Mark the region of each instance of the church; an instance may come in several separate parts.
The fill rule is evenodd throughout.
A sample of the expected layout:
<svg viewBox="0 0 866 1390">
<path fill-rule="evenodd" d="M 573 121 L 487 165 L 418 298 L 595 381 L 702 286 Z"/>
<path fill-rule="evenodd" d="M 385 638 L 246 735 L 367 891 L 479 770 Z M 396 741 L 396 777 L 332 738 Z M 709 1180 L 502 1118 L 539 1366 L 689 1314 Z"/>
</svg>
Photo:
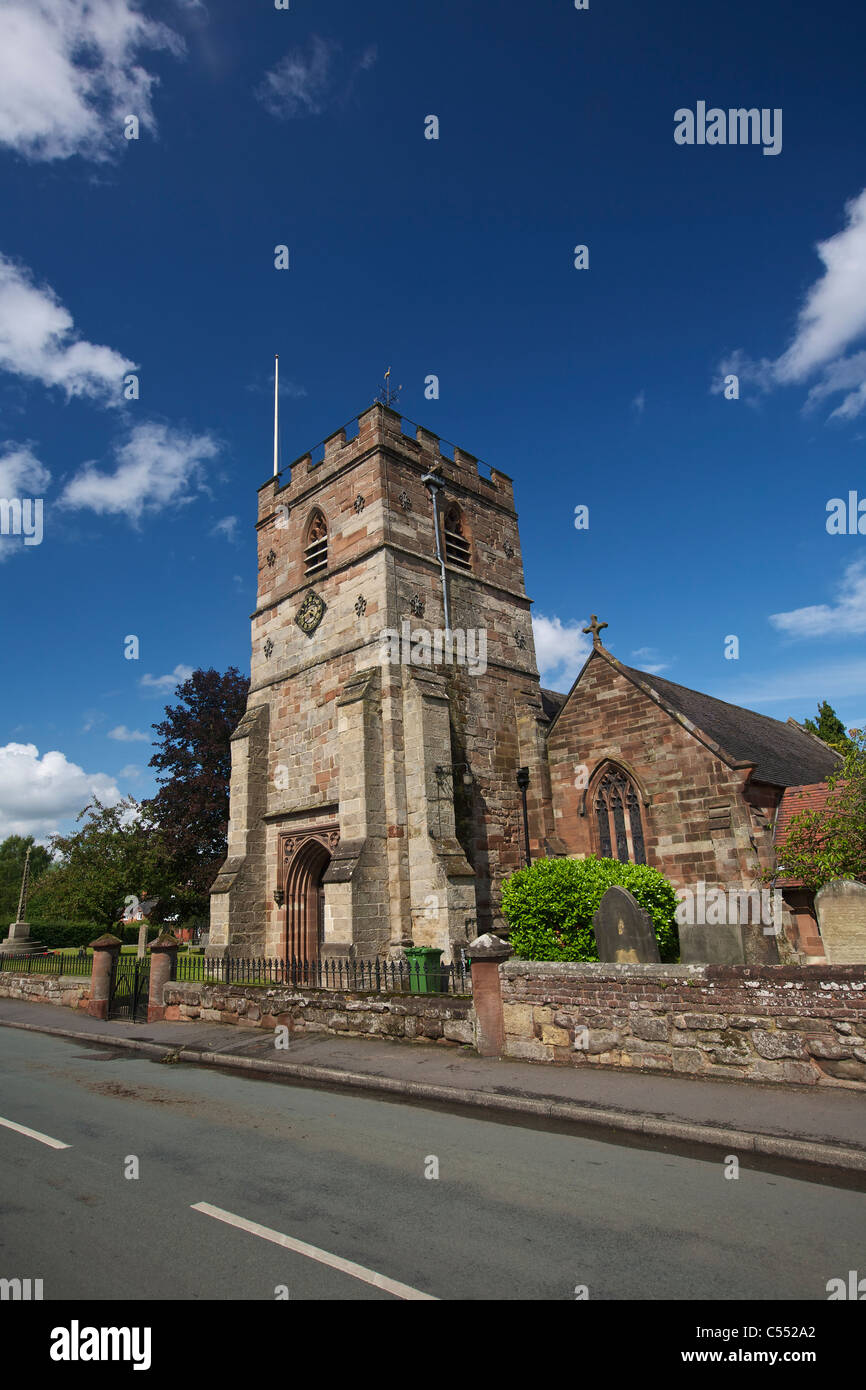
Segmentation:
<svg viewBox="0 0 866 1390">
<path fill-rule="evenodd" d="M 656 866 L 679 888 L 697 883 L 748 890 L 774 861 L 774 828 L 781 802 L 790 789 L 825 782 L 839 756 L 794 722 L 782 723 L 624 666 L 604 646 L 593 616 L 593 650 L 568 694 L 541 689 L 511 479 L 378 402 L 258 489 L 258 592 L 252 627 L 251 685 L 246 712 L 233 735 L 228 855 L 211 889 L 210 953 L 314 959 L 396 957 L 410 944 L 443 947 L 445 961 L 482 932 L 508 930 L 500 909 L 500 883 L 532 857 L 597 854 Z M 819 954 L 809 902 L 785 916 L 788 946 L 804 955 Z M 778 959 L 775 943 L 758 931 L 751 939 L 751 960 Z"/>
</svg>

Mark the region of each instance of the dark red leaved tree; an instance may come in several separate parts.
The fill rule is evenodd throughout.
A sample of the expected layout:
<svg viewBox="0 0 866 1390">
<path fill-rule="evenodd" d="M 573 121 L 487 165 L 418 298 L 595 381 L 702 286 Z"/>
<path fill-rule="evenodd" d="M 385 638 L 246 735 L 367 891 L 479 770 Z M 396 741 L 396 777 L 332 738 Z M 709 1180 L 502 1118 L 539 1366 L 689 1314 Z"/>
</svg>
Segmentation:
<svg viewBox="0 0 866 1390">
<path fill-rule="evenodd" d="M 175 690 L 179 704 L 165 707 L 166 719 L 154 726 L 158 750 L 149 762 L 159 773 L 160 790 L 148 805 L 172 867 L 175 884 L 174 903 L 160 905 L 159 917 L 177 911 L 182 918 L 208 916 L 210 886 L 226 854 L 231 760 L 230 739 L 245 711 L 250 681 L 233 666 L 224 673 L 198 669 Z"/>
</svg>

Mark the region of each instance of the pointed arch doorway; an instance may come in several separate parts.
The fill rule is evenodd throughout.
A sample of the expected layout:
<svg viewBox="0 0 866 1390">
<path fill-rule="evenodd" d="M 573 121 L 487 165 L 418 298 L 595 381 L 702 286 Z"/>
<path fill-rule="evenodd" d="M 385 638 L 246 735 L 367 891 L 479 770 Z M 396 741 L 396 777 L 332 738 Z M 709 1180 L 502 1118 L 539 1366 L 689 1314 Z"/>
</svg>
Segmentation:
<svg viewBox="0 0 866 1390">
<path fill-rule="evenodd" d="M 285 957 L 310 962 L 319 961 L 324 935 L 324 918 L 325 896 L 323 881 L 332 856 L 329 846 L 317 836 L 293 837 L 285 839 L 283 851 L 285 908 Z"/>
</svg>

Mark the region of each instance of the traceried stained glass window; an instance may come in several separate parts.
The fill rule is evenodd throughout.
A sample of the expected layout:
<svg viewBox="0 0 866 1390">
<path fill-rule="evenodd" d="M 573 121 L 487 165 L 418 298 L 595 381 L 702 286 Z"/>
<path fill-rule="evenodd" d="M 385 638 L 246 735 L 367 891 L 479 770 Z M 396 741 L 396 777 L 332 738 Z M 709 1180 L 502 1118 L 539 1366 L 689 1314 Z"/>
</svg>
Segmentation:
<svg viewBox="0 0 866 1390">
<path fill-rule="evenodd" d="M 628 775 L 620 768 L 610 765 L 604 771 L 595 788 L 593 806 L 597 824 L 599 853 L 601 857 L 613 857 L 622 862 L 646 863 L 645 843 L 638 795 Z"/>
<path fill-rule="evenodd" d="M 618 788 L 611 794 L 610 803 L 613 816 L 616 840 L 616 857 L 622 862 L 629 862 L 629 857 L 622 798 Z"/>
<path fill-rule="evenodd" d="M 642 824 L 638 799 L 633 786 L 630 785 L 627 800 L 627 804 L 633 842 L 634 862 L 639 863 L 646 863 L 646 857 Z"/>
<path fill-rule="evenodd" d="M 608 805 L 600 795 L 596 801 L 596 814 L 598 823 L 599 845 L 599 853 L 602 858 L 612 858 Z"/>
</svg>

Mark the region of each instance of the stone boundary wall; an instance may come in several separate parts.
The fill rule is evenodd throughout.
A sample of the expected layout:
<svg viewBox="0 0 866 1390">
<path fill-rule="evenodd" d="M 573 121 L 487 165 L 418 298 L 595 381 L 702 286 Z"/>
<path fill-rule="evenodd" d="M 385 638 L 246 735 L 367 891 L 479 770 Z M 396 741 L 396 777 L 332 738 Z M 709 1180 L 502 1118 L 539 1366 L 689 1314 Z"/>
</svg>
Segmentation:
<svg viewBox="0 0 866 1390">
<path fill-rule="evenodd" d="M 767 1082 L 846 1085 L 866 1088 L 866 966 L 653 966 L 518 961 L 511 959 L 499 967 L 503 1004 L 506 1056 L 578 1066 L 592 1065 Z"/>
<path fill-rule="evenodd" d="M 271 987 L 181 982 L 170 982 L 164 986 L 165 1021 L 208 1021 L 272 1029 L 281 1023 L 295 1033 L 322 1032 L 338 1035 L 396 1038 L 421 1042 L 475 1044 L 473 1003 L 470 997 L 325 991 L 276 986 Z"/>
<path fill-rule="evenodd" d="M 91 984 L 89 976 L 64 976 L 8 972 L 4 971 L 0 973 L 0 997 L 21 999 L 32 1002 L 77 1008 L 86 1008 L 89 1001 Z"/>
</svg>

